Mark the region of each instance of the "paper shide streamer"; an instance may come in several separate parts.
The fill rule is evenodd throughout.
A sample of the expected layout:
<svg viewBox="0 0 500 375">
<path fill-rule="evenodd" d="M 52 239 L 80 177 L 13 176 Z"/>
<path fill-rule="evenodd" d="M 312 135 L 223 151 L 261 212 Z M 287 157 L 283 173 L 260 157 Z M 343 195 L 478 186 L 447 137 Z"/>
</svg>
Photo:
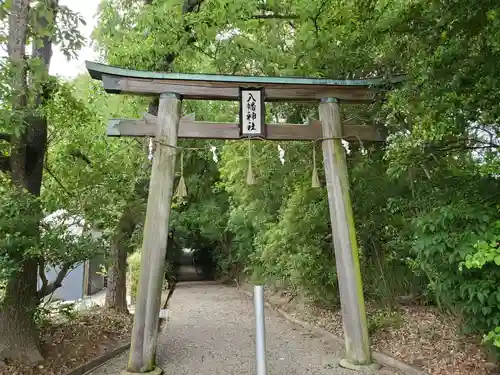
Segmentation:
<svg viewBox="0 0 500 375">
<path fill-rule="evenodd" d="M 284 165 L 285 161 L 285 157 L 284 159 L 285 154 L 285 150 L 278 144 L 278 146 L 279 158 L 282 165 Z"/>
<path fill-rule="evenodd" d="M 179 200 L 183 201 L 187 196 L 187 189 L 184 177 L 184 151 L 209 150 L 212 154 L 212 160 L 217 164 L 219 160 L 216 146 L 211 145 L 208 147 L 198 148 L 182 147 L 170 145 L 159 141 L 154 141 L 151 137 L 149 140 L 149 151 L 148 158 L 151 162 L 153 158 L 155 142 L 181 151 L 180 170 L 180 178 L 175 195 Z M 312 152 L 313 166 L 311 184 L 312 189 L 321 187 L 317 168 L 316 157 L 316 152 L 317 142 L 333 139 L 341 138 L 341 143 L 347 154 L 350 154 L 349 143 L 340 137 L 334 137 L 330 138 L 324 138 L 318 139 L 312 142 L 313 148 Z M 252 139 L 248 138 L 246 141 L 248 142 L 248 166 L 246 176 L 246 181 L 247 185 L 255 185 L 256 181 L 253 169 L 253 150 Z M 279 160 L 283 166 L 285 162 L 285 151 L 279 143 L 277 146 Z M 362 151 L 366 152 L 360 139 L 359 142 L 361 143 Z"/>
<path fill-rule="evenodd" d="M 149 150 L 148 159 L 150 162 L 153 158 L 153 139 L 151 138 L 149 138 Z"/>
<path fill-rule="evenodd" d="M 212 153 L 212 158 L 215 163 L 218 163 L 218 157 L 216 151 L 216 146 L 210 146 L 210 150 Z"/>
</svg>

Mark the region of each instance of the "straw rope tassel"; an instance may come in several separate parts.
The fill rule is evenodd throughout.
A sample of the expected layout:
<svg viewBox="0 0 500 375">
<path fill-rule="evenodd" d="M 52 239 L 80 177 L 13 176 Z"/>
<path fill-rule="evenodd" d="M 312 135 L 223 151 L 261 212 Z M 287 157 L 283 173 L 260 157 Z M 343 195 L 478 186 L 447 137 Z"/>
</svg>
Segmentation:
<svg viewBox="0 0 500 375">
<path fill-rule="evenodd" d="M 313 165 L 312 182 L 311 187 L 314 188 L 318 188 L 321 186 L 319 180 L 316 163 L 316 142 L 313 142 Z"/>
<path fill-rule="evenodd" d="M 178 185 L 177 190 L 175 195 L 181 200 L 185 198 L 187 195 L 187 190 L 184 178 L 183 171 L 183 165 L 184 153 L 185 152 L 181 151 L 180 171 L 180 179 Z"/>
<path fill-rule="evenodd" d="M 247 174 L 247 185 L 253 185 L 256 183 L 252 168 L 252 146 L 250 138 L 248 141 L 248 161 L 249 159 Z"/>
</svg>

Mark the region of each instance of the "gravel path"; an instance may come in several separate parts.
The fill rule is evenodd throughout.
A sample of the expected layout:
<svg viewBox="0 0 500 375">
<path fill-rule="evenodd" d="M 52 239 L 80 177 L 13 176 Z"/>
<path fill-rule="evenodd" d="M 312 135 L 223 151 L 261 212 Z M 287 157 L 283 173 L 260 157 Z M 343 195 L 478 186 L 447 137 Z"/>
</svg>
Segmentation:
<svg viewBox="0 0 500 375">
<path fill-rule="evenodd" d="M 160 335 L 158 347 L 158 365 L 164 369 L 166 375 L 255 375 L 254 317 L 252 301 L 244 296 L 236 289 L 218 284 L 196 283 L 180 283 L 177 287 L 171 302 L 171 317 L 165 329 Z M 343 352 L 343 347 L 288 322 L 272 311 L 266 310 L 266 340 L 269 375 L 357 375 L 356 372 L 338 367 L 338 363 Z M 125 369 L 128 357 L 128 351 L 92 372 L 91 375 L 114 375 Z M 396 375 L 387 369 L 376 371 L 376 375 Z"/>
</svg>

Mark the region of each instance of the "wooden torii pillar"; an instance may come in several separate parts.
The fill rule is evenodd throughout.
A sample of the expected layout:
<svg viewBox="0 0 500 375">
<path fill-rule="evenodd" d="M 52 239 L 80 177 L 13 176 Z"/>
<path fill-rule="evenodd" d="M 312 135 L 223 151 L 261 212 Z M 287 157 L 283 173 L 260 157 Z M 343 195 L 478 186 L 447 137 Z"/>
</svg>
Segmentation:
<svg viewBox="0 0 500 375">
<path fill-rule="evenodd" d="M 265 101 L 319 102 L 320 121 L 310 121 L 306 124 L 262 124 L 265 129 L 264 138 L 271 140 L 322 140 L 324 162 L 343 320 L 346 356 L 341 365 L 352 368 L 371 364 L 371 359 L 356 235 L 350 198 L 345 151 L 340 138 L 350 138 L 365 141 L 382 141 L 383 137 L 371 126 L 348 123 L 341 124 L 340 103 L 372 103 L 378 87 L 383 84 L 383 80 L 340 80 L 282 77 L 256 77 L 148 72 L 123 69 L 86 61 L 87 68 L 92 78 L 102 81 L 105 90 L 109 93 L 160 96 L 158 116 L 145 115 L 143 119 L 111 119 L 108 123 L 107 135 L 112 136 L 155 136 L 160 143 L 176 146 L 178 138 L 226 139 L 241 139 L 240 124 L 230 124 L 195 121 L 193 116 L 181 117 L 181 103 L 183 99 L 226 100 L 239 101 L 242 88 L 264 89 Z M 128 367 L 126 373 L 162 373 L 155 363 L 158 332 L 158 319 L 163 278 L 163 265 L 167 245 L 171 202 L 173 190 L 176 150 L 171 147 L 156 147 L 153 162 L 142 248 L 140 277 Z"/>
</svg>

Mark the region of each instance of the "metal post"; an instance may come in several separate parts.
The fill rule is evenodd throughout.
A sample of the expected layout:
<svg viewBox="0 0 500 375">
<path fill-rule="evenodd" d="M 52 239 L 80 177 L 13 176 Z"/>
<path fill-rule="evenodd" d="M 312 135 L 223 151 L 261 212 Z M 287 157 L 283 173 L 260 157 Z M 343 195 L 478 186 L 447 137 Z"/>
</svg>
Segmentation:
<svg viewBox="0 0 500 375">
<path fill-rule="evenodd" d="M 254 304 L 256 320 L 256 353 L 257 375 L 267 375 L 266 357 L 265 340 L 265 328 L 264 305 L 264 289 L 262 285 L 254 285 Z"/>
</svg>

